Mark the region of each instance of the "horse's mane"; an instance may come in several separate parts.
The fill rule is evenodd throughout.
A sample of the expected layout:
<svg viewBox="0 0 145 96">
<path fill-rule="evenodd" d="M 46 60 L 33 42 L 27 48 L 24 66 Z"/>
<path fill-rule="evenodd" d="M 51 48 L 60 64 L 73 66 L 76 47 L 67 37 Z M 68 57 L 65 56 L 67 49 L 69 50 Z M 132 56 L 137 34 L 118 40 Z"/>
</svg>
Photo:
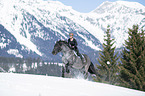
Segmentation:
<svg viewBox="0 0 145 96">
<path fill-rule="evenodd" d="M 62 40 L 61 40 L 57 41 L 57 42 L 62 45 L 62 44 L 66 44 L 69 48 L 68 43 L 69 42 Z"/>
</svg>

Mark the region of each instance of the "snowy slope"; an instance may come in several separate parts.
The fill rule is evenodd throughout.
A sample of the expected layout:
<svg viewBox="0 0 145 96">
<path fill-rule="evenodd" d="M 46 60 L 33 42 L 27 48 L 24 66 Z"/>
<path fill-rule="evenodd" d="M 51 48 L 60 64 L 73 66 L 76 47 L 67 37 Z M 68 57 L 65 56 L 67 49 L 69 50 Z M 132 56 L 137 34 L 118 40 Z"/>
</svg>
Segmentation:
<svg viewBox="0 0 145 96">
<path fill-rule="evenodd" d="M 46 76 L 32 75 L 21 74 L 5 73 L 0 73 L 0 96 L 145 96 L 145 92 L 134 90 L 116 86 L 105 84 L 94 82 L 84 80 L 80 79 L 74 79 L 55 77 Z"/>
</svg>

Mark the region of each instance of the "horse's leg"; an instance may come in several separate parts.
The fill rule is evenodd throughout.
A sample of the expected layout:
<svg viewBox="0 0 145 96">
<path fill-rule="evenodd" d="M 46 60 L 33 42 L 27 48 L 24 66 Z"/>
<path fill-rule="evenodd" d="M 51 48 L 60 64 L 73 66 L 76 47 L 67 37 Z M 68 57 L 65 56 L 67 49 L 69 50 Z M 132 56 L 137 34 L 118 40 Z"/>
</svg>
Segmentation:
<svg viewBox="0 0 145 96">
<path fill-rule="evenodd" d="M 83 76 L 84 79 L 87 79 L 88 77 L 88 73 L 85 68 L 85 65 L 83 68 L 79 70 Z"/>
<path fill-rule="evenodd" d="M 87 79 L 88 77 L 88 72 L 85 72 L 84 75 L 84 79 Z"/>
<path fill-rule="evenodd" d="M 93 75 L 100 76 L 101 76 L 95 68 L 92 62 L 91 61 L 91 65 L 89 67 L 88 72 Z"/>
<path fill-rule="evenodd" d="M 70 73 L 69 68 L 69 64 L 68 60 L 65 60 L 67 59 L 63 56 L 62 55 L 62 60 L 64 64 L 62 72 L 62 77 L 68 77 L 67 74 Z"/>
<path fill-rule="evenodd" d="M 65 77 L 65 69 L 63 65 L 62 68 L 62 77 Z"/>
<path fill-rule="evenodd" d="M 87 63 L 84 67 L 84 78 L 87 79 L 88 77 L 88 73 L 89 65 Z"/>
<path fill-rule="evenodd" d="M 68 62 L 65 66 L 66 72 L 69 73 L 70 73 L 69 67 L 69 63 Z"/>
<path fill-rule="evenodd" d="M 65 64 L 65 66 L 63 66 L 62 71 L 62 77 L 67 78 L 72 78 L 72 76 L 70 72 L 70 68 L 69 64 Z"/>
</svg>

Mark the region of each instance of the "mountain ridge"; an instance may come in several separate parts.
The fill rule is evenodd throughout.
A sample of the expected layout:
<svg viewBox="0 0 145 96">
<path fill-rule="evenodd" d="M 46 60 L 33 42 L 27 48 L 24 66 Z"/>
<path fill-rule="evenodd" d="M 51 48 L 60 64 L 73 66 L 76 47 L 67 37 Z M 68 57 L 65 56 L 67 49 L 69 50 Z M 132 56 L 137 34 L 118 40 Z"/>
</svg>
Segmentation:
<svg viewBox="0 0 145 96">
<path fill-rule="evenodd" d="M 102 7 L 107 7 L 108 9 L 109 5 L 113 5 L 116 6 L 116 5 L 120 6 L 124 6 L 129 8 L 140 9 L 145 9 L 145 6 L 137 2 L 123 1 L 116 1 L 114 2 L 107 1 L 103 2 L 100 6 L 98 6 L 95 10 L 99 8 Z M 92 11 L 90 12 L 94 12 L 94 10 Z"/>
<path fill-rule="evenodd" d="M 141 10 L 129 8 L 122 6 L 115 6 L 115 7 L 112 5 L 109 7 L 113 9 L 103 9 L 105 10 L 109 10 L 104 13 L 100 11 L 101 5 L 98 7 L 97 12 L 101 12 L 101 14 L 92 12 L 88 13 L 81 13 L 74 10 L 69 6 L 67 6 L 58 1 L 54 1 L 32 0 L 34 1 L 26 0 L 28 1 L 22 0 L 12 0 L 14 1 L 9 0 L 5 1 L 6 0 L 1 0 L 0 3 L 0 11 L 2 14 L 0 17 L 0 24 L 3 26 L 16 38 L 17 42 L 19 42 L 21 46 L 25 46 L 25 48 L 21 48 L 21 52 L 23 49 L 28 50 L 25 54 L 28 54 L 29 51 L 33 52 L 33 53 L 38 55 L 38 57 L 42 57 L 42 59 L 61 62 L 60 54 L 54 57 L 51 53 L 54 45 L 56 41 L 60 40 L 67 40 L 70 32 L 74 32 L 74 37 L 77 39 L 78 43 L 78 47 L 81 53 L 84 53 L 88 55 L 95 62 L 96 62 L 98 55 L 99 51 L 103 48 L 102 44 L 104 43 L 104 35 L 108 25 L 110 25 L 111 32 L 112 38 L 114 38 L 116 42 L 115 45 L 117 48 L 121 48 L 124 42 L 124 40 L 126 40 L 128 36 L 127 30 L 132 27 L 133 24 L 139 24 L 140 28 L 144 27 L 145 25 L 145 13 L 144 9 L 139 9 Z M 19 54 L 23 56 L 19 49 Z M 0 43 L 4 43 L 2 41 L 2 39 Z M 4 51 L 8 53 L 8 50 Z M 4 50 L 3 48 L 0 50 Z M 132 14 L 129 13 L 132 12 Z"/>
</svg>

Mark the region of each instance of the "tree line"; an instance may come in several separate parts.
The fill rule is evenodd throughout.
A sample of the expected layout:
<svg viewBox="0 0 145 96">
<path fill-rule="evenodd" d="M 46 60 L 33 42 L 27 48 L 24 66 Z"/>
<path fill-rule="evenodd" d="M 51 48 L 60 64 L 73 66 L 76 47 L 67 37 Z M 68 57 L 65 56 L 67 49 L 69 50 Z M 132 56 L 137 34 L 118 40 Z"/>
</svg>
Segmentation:
<svg viewBox="0 0 145 96">
<path fill-rule="evenodd" d="M 42 60 L 39 58 L 30 58 L 32 57 L 27 58 L 23 59 L 25 58 L 13 57 L 0 57 L 0 68 L 4 69 L 7 72 L 19 73 L 30 74 L 44 75 L 53 76 L 58 76 L 58 77 L 62 76 L 62 72 L 61 74 L 62 69 L 62 65 L 59 65 L 59 63 L 50 62 L 46 62 Z"/>
<path fill-rule="evenodd" d="M 100 75 L 93 79 L 98 82 L 108 83 L 114 85 L 123 86 L 129 88 L 145 91 L 145 32 L 142 27 L 141 30 L 140 30 L 138 25 L 133 25 L 132 29 L 128 28 L 128 33 L 129 35 L 127 40 L 125 40 L 124 48 L 122 49 L 121 54 L 119 57 L 118 52 L 115 52 L 116 47 L 113 46 L 115 42 L 111 37 L 110 31 L 110 27 L 108 25 L 107 29 L 106 34 L 104 37 L 103 49 L 104 50 L 100 51 L 98 60 L 99 64 L 96 64 L 97 68 L 96 70 L 99 72 Z"/>
</svg>

